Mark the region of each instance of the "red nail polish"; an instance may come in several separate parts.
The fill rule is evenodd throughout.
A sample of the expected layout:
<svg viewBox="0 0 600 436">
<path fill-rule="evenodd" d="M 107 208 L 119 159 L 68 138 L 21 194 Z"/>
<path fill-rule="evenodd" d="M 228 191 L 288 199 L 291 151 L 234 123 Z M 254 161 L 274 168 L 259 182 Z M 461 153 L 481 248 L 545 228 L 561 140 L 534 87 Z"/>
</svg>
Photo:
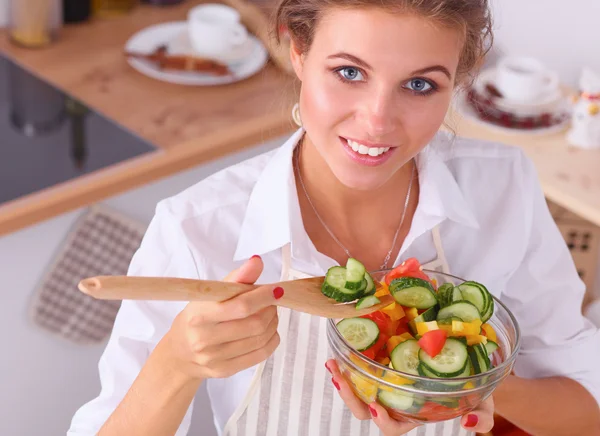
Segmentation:
<svg viewBox="0 0 600 436">
<path fill-rule="evenodd" d="M 284 295 L 284 291 L 282 287 L 277 287 L 273 290 L 273 294 L 275 298 L 275 299 L 279 299 Z"/>
<path fill-rule="evenodd" d="M 377 416 L 377 412 L 375 408 L 371 405 L 369 405 L 369 409 L 371 414 L 373 417 L 374 418 L 378 417 Z"/>
<path fill-rule="evenodd" d="M 254 255 L 249 259 L 259 258 L 260 260 L 260 256 L 258 255 Z"/>
<path fill-rule="evenodd" d="M 332 382 L 337 390 L 339 391 L 341 389 L 339 384 L 338 384 L 334 378 L 332 378 Z"/>
<path fill-rule="evenodd" d="M 465 427 L 473 427 L 477 425 L 478 421 L 478 416 L 473 414 L 469 414 L 467 417 L 467 420 L 465 424 Z"/>
</svg>

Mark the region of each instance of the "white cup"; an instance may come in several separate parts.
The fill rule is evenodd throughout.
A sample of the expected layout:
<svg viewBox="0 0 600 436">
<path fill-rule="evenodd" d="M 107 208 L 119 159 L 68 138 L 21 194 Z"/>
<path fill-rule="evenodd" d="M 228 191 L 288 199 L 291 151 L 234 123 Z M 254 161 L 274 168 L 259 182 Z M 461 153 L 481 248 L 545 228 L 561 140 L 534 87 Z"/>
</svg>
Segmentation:
<svg viewBox="0 0 600 436">
<path fill-rule="evenodd" d="M 559 85 L 559 77 L 555 72 L 547 70 L 545 66 L 538 60 L 530 57 L 508 57 L 501 60 L 498 64 L 496 72 L 496 86 L 504 98 L 521 103 L 534 102 L 557 92 Z"/>
<path fill-rule="evenodd" d="M 220 4 L 202 4 L 191 9 L 188 14 L 188 29 L 190 42 L 195 52 L 200 56 L 216 60 L 227 62 L 231 56 L 231 53 L 244 46 L 248 39 L 248 31 L 240 21 L 240 15 L 237 10 L 228 6 Z"/>
</svg>

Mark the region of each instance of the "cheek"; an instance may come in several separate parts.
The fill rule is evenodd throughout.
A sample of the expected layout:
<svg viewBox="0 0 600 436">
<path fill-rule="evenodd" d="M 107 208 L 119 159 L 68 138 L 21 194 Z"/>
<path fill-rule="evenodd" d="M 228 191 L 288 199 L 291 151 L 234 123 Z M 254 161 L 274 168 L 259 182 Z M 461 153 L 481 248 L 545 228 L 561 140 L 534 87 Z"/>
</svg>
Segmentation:
<svg viewBox="0 0 600 436">
<path fill-rule="evenodd" d="M 403 106 L 401 118 L 405 133 L 419 142 L 418 138 L 427 138 L 426 141 L 438 131 L 446 116 L 451 97 L 450 93 L 439 94 L 427 97 L 412 97 L 409 102 Z"/>
<path fill-rule="evenodd" d="M 305 78 L 302 87 L 300 102 L 301 107 L 307 115 L 302 118 L 306 128 L 314 132 L 321 132 L 343 119 L 349 108 L 349 93 L 342 91 L 341 83 L 336 83 L 335 77 L 327 77 L 325 73 Z"/>
</svg>

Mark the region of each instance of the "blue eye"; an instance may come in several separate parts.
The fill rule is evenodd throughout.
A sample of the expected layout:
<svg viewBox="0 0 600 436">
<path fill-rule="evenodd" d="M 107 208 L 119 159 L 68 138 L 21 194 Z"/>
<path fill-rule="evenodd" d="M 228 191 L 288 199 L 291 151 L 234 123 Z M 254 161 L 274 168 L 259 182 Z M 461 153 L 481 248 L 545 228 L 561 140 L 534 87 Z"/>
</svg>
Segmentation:
<svg viewBox="0 0 600 436">
<path fill-rule="evenodd" d="M 434 90 L 435 90 L 434 86 L 426 80 L 422 79 L 412 79 L 406 86 L 407 88 L 416 93 L 425 94 Z"/>
<path fill-rule="evenodd" d="M 347 81 L 360 81 L 364 80 L 364 78 L 362 74 L 357 68 L 351 67 L 342 67 L 344 68 L 340 68 L 337 72 L 340 76 L 343 79 Z"/>
</svg>

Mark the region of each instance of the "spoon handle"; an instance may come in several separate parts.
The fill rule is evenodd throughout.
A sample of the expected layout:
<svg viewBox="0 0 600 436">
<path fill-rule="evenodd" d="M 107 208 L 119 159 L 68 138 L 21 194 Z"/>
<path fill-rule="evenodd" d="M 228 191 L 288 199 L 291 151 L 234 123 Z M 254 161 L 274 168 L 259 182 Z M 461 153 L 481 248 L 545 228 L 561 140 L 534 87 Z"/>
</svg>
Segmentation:
<svg viewBox="0 0 600 436">
<path fill-rule="evenodd" d="M 227 300 L 247 291 L 254 289 L 259 286 L 246 284 L 217 281 L 162 277 L 107 276 L 97 276 L 84 279 L 77 285 L 80 291 L 97 299 L 108 300 L 152 300 L 175 301 L 214 301 L 218 302 Z"/>
</svg>

